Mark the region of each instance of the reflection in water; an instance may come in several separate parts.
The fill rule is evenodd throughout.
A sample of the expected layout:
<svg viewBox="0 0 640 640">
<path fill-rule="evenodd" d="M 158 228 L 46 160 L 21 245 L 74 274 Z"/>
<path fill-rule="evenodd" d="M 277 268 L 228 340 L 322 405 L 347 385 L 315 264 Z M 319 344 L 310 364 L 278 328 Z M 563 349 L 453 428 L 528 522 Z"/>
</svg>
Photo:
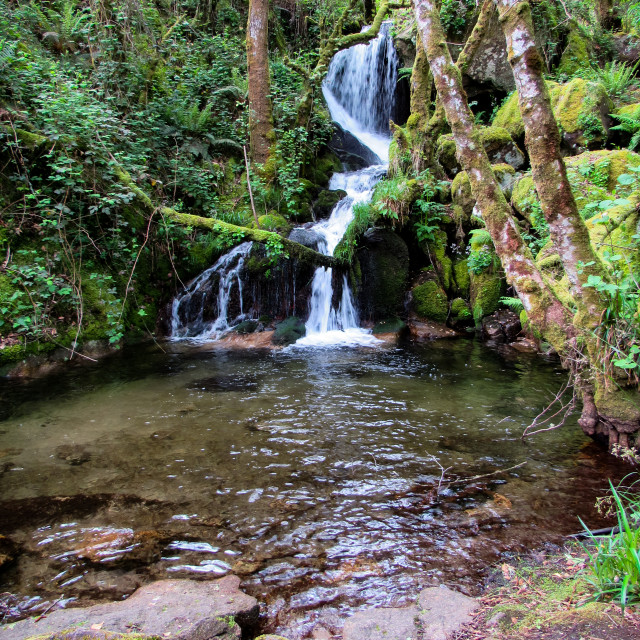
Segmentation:
<svg viewBox="0 0 640 640">
<path fill-rule="evenodd" d="M 54 381 L 1 384 L 5 412 L 0 427 L 0 534 L 9 535 L 24 552 L 16 566 L 1 575 L 0 590 L 14 593 L 13 608 L 35 596 L 25 609 L 60 597 L 86 599 L 123 597 L 145 581 L 167 577 L 216 577 L 230 571 L 243 575 L 245 589 L 264 603 L 269 627 L 295 639 L 319 621 L 335 629 L 340 618 L 361 605 L 403 603 L 422 587 L 446 581 L 472 592 L 481 584 L 483 568 L 505 550 L 521 551 L 579 528 L 575 515 L 591 518 L 594 496 L 604 492 L 607 459 L 588 447 L 575 423 L 522 444 L 519 434 L 565 378 L 553 364 L 532 358 L 508 360 L 472 341 L 432 343 L 428 347 L 267 353 L 228 352 L 173 343 L 166 355 L 149 347 L 128 351 L 93 368 L 70 370 Z M 524 462 L 528 464 L 500 478 L 451 486 L 437 500 L 434 491 L 444 466 L 450 475 L 472 477 Z"/>
</svg>

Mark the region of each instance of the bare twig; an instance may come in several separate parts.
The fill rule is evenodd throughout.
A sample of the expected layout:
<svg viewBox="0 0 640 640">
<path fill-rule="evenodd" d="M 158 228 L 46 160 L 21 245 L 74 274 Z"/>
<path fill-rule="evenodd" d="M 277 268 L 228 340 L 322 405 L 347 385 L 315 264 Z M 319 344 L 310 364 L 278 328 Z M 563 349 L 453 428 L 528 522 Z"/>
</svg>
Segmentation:
<svg viewBox="0 0 640 640">
<path fill-rule="evenodd" d="M 455 480 L 449 483 L 449 486 L 460 484 L 464 484 L 478 480 L 487 478 L 491 477 L 512 471 L 521 467 L 527 464 L 527 461 L 525 461 L 511 467 L 505 469 L 501 469 L 487 474 L 483 474 L 467 478 Z"/>
<path fill-rule="evenodd" d="M 531 424 L 526 427 L 522 434 L 521 439 L 543 432 L 557 429 L 563 426 L 568 418 L 574 410 L 576 403 L 576 394 L 574 388 L 570 401 L 566 403 L 562 402 L 562 398 L 572 383 L 572 379 L 570 378 L 562 386 L 551 402 L 544 408 L 542 412 L 535 417 Z M 551 420 L 560 415 L 563 416 L 558 424 L 551 423 Z M 550 414 L 554 407 L 559 405 L 559 407 L 554 413 Z M 549 423 L 548 427 L 536 428 Z"/>
<path fill-rule="evenodd" d="M 250 178 L 250 171 L 248 158 L 245 144 L 243 148 L 246 170 L 247 180 L 247 184 L 250 197 L 251 206 L 256 226 L 259 230 L 260 227 L 255 207 Z"/>
</svg>

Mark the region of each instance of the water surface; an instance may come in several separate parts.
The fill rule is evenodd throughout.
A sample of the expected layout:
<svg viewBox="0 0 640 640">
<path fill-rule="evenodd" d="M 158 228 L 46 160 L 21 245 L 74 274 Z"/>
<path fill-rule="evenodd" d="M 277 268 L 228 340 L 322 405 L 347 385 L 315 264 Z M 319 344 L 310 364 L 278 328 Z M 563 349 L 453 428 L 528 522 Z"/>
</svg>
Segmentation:
<svg viewBox="0 0 640 640">
<path fill-rule="evenodd" d="M 538 358 L 501 355 L 469 339 L 417 347 L 239 352 L 181 344 L 132 348 L 99 364 L 69 369 L 54 377 L 32 382 L 0 381 L 0 531 L 22 547 L 18 564 L 0 575 L 5 614 L 18 615 L 60 598 L 78 601 L 121 598 L 146 581 L 170 577 L 214 578 L 232 571 L 242 576 L 245 589 L 263 603 L 265 628 L 297 639 L 319 624 L 338 631 L 344 617 L 360 606 L 403 604 L 423 587 L 443 582 L 474 594 L 483 582 L 485 568 L 506 551 L 526 551 L 580 528 L 576 517 L 593 518 L 592 504 L 614 472 L 605 456 L 588 443 L 572 419 L 566 427 L 522 443 L 520 433 L 566 380 L 556 363 Z M 448 486 L 448 480 L 491 473 L 526 461 L 526 465 L 504 475 Z M 445 468 L 442 496 L 435 492 Z"/>
</svg>

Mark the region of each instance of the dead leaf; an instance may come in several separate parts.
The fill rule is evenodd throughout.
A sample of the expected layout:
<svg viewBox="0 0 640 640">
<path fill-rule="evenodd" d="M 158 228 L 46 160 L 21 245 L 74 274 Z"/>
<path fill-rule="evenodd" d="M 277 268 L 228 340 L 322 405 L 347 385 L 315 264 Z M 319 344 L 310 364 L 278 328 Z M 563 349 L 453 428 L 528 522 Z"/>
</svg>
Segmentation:
<svg viewBox="0 0 640 640">
<path fill-rule="evenodd" d="M 91 629 L 94 630 L 101 630 L 104 624 L 104 622 L 100 622 L 102 623 L 95 623 L 91 625 Z"/>
</svg>

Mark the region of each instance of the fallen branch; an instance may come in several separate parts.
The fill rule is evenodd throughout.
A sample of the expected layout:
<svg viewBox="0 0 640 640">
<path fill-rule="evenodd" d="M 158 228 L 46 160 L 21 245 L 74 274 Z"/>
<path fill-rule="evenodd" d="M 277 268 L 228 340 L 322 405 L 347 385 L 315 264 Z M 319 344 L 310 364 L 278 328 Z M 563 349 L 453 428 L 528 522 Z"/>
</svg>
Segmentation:
<svg viewBox="0 0 640 640">
<path fill-rule="evenodd" d="M 574 390 L 570 401 L 564 404 L 562 398 L 570 386 L 571 378 L 563 385 L 549 405 L 534 418 L 533 422 L 526 427 L 522 434 L 521 439 L 543 432 L 557 429 L 563 426 L 568 418 L 574 410 L 576 403 L 576 394 Z M 556 424 L 549 422 L 558 415 L 562 415 L 560 422 Z M 559 405 L 561 407 L 552 414 L 548 415 L 555 405 Z M 541 426 L 549 423 L 548 427 Z M 543 427 L 531 431 L 536 427 Z"/>
<path fill-rule="evenodd" d="M 186 226 L 206 229 L 216 234 L 225 235 L 234 240 L 234 245 L 246 241 L 252 241 L 263 244 L 274 244 L 282 247 L 288 257 L 293 258 L 319 266 L 329 267 L 340 266 L 340 262 L 331 256 L 324 255 L 305 246 L 281 236 L 273 232 L 230 224 L 214 218 L 205 218 L 200 216 L 178 212 L 166 206 L 157 207 L 146 193 L 136 185 L 130 175 L 118 165 L 112 167 L 118 180 L 128 187 L 136 196 L 138 200 L 149 212 L 159 211 L 162 216 Z"/>
</svg>

